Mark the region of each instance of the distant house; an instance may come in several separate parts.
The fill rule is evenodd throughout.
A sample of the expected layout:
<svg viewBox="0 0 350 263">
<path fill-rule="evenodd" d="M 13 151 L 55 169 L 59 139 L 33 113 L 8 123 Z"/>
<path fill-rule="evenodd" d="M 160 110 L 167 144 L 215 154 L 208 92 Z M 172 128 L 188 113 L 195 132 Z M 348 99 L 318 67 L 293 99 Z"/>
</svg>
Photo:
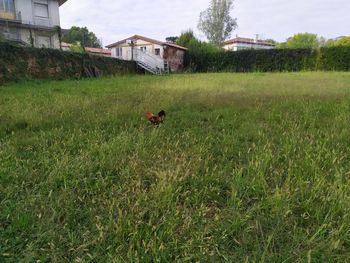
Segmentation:
<svg viewBox="0 0 350 263">
<path fill-rule="evenodd" d="M 226 50 L 233 51 L 245 50 L 250 49 L 272 49 L 276 46 L 263 40 L 246 38 L 237 37 L 235 38 L 224 42 L 223 48 Z"/>
<path fill-rule="evenodd" d="M 59 48 L 59 41 L 57 29 L 57 26 L 60 26 L 59 7 L 64 4 L 67 0 L 0 0 L 0 35 L 5 39 L 29 45 L 33 44 L 36 47 Z"/>
<path fill-rule="evenodd" d="M 111 57 L 111 50 L 102 48 L 98 48 L 86 47 L 85 50 L 88 53 L 94 55 L 104 56 L 107 57 Z M 70 51 L 72 45 L 68 43 L 62 42 L 61 45 L 62 50 L 65 51 Z"/>
<path fill-rule="evenodd" d="M 96 55 L 108 57 L 111 57 L 111 50 L 102 48 L 96 48 L 86 47 L 85 50 L 88 54 L 89 53 L 93 55 Z"/>
<path fill-rule="evenodd" d="M 161 73 L 168 70 L 173 71 L 177 71 L 183 69 L 184 57 L 185 53 L 187 49 L 181 46 L 171 43 L 156 40 L 138 35 L 133 36 L 114 43 L 107 46 L 111 51 L 113 57 L 125 60 L 135 60 L 139 66 L 146 70 L 156 74 Z"/>
<path fill-rule="evenodd" d="M 337 37 L 331 40 L 336 41 L 346 38 L 346 36 L 341 36 Z"/>
</svg>

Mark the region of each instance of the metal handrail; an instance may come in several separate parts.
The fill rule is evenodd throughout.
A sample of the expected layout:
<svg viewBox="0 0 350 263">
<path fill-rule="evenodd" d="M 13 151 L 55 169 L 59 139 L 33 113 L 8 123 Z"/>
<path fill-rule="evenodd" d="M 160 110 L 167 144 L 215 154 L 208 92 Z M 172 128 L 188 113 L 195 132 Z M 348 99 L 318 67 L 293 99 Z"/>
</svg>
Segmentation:
<svg viewBox="0 0 350 263">
<path fill-rule="evenodd" d="M 164 60 L 152 54 L 142 51 L 138 49 L 134 49 L 133 52 L 133 57 L 135 61 L 143 63 L 147 65 L 153 69 L 155 71 L 164 71 Z"/>
</svg>

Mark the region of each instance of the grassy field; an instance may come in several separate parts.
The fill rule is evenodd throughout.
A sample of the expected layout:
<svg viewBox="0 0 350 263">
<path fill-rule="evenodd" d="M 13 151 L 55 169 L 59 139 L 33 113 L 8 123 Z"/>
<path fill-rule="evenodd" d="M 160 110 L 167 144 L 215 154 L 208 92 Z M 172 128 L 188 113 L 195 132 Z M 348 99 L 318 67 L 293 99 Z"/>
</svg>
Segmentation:
<svg viewBox="0 0 350 263">
<path fill-rule="evenodd" d="M 51 82 L 24 82 L 0 87 L 0 262 L 307 262 L 350 262 L 350 73 L 305 73 L 257 74 L 217 74 L 175 75 L 163 77 L 145 76 L 127 76 L 94 80 Z M 166 122 L 158 128 L 151 127 L 142 115 L 146 111 L 158 111 L 162 109 L 168 113 Z"/>
</svg>

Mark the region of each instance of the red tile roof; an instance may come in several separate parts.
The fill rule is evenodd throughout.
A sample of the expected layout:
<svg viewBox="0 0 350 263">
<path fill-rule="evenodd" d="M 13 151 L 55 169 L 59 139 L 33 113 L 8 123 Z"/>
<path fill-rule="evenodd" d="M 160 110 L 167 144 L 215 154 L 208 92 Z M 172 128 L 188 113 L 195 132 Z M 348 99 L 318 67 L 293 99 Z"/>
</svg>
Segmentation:
<svg viewBox="0 0 350 263">
<path fill-rule="evenodd" d="M 161 45 L 165 45 L 173 47 L 184 50 L 187 50 L 187 48 L 174 44 L 161 41 L 156 40 L 149 38 L 138 35 L 133 35 L 135 36 L 130 37 L 114 43 L 107 46 L 107 48 L 111 48 L 119 45 L 124 43 L 128 40 L 138 40 L 138 39 L 155 44 Z"/>
<path fill-rule="evenodd" d="M 89 53 L 99 54 L 104 55 L 110 55 L 111 57 L 111 50 L 107 49 L 100 48 L 96 48 L 86 47 L 85 50 Z"/>
<path fill-rule="evenodd" d="M 70 48 L 71 44 L 65 42 L 61 42 L 61 47 L 64 48 Z"/>
<path fill-rule="evenodd" d="M 85 50 L 86 52 L 90 53 L 103 55 L 107 55 L 111 56 L 111 50 L 107 49 L 99 48 L 86 47 Z M 73 45 L 68 43 L 62 42 L 61 45 L 62 48 L 66 48 L 68 49 Z"/>
</svg>

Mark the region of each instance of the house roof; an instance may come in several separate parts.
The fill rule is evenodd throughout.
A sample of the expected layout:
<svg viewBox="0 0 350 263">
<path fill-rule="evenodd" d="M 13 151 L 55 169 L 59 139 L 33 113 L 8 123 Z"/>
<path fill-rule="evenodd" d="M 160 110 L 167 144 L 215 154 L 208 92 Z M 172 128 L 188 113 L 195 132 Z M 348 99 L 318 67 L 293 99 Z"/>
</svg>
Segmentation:
<svg viewBox="0 0 350 263">
<path fill-rule="evenodd" d="M 96 48 L 86 47 L 85 50 L 90 53 L 98 54 L 107 55 L 111 55 L 111 50 L 100 48 Z"/>
<path fill-rule="evenodd" d="M 61 47 L 64 48 L 68 48 L 72 45 L 70 44 L 65 42 L 61 42 Z"/>
<path fill-rule="evenodd" d="M 85 51 L 89 53 L 99 54 L 104 55 L 111 55 L 111 50 L 107 49 L 100 48 L 86 47 L 85 46 Z M 61 45 L 62 48 L 67 48 L 67 49 L 71 47 L 72 45 L 72 44 L 64 42 L 62 42 Z"/>
<path fill-rule="evenodd" d="M 63 5 L 67 0 L 59 0 L 58 3 L 59 1 L 59 6 Z"/>
<path fill-rule="evenodd" d="M 246 38 L 237 37 L 237 38 L 232 39 L 225 42 L 224 41 L 224 45 L 239 43 L 248 44 L 256 44 L 270 46 L 275 46 L 275 45 L 262 40 L 258 40 L 254 39 Z"/>
<path fill-rule="evenodd" d="M 335 41 L 340 40 L 344 38 L 346 38 L 346 36 L 340 36 L 333 39 Z"/>
<path fill-rule="evenodd" d="M 133 35 L 135 36 L 130 37 L 114 43 L 107 46 L 105 47 L 110 48 L 111 48 L 119 45 L 124 43 L 128 40 L 138 40 L 138 39 L 155 44 L 161 45 L 165 45 L 177 48 L 178 49 L 187 50 L 187 48 L 174 44 L 161 41 L 156 40 L 149 38 L 138 35 Z"/>
</svg>

